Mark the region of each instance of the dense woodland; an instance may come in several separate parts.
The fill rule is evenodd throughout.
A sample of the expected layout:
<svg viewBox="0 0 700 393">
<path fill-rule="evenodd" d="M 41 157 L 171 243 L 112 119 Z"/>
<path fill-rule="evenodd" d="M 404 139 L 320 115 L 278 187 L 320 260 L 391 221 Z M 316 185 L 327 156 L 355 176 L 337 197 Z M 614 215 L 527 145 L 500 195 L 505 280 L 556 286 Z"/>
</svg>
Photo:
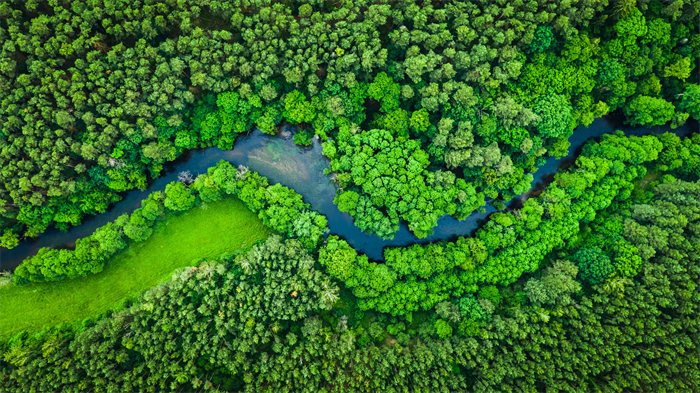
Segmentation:
<svg viewBox="0 0 700 393">
<path fill-rule="evenodd" d="M 349 293 L 342 294 L 330 276 L 336 273 L 327 256 L 343 250 L 330 244 L 321 250 L 320 265 L 298 240 L 274 237 L 237 256 L 230 254 L 172 274 L 174 278 L 145 293 L 139 302 L 100 321 L 85 321 L 80 333 L 58 327 L 36 336 L 20 335 L 6 344 L 0 381 L 5 391 L 276 391 L 514 391 L 692 391 L 698 388 L 698 373 L 700 249 L 700 182 L 685 182 L 668 175 L 651 190 L 615 201 L 580 229 L 573 239 L 547 255 L 538 271 L 507 286 L 483 285 L 476 291 L 441 300 L 431 311 L 411 320 L 384 313 L 361 311 Z"/>
<path fill-rule="evenodd" d="M 363 231 L 391 240 L 402 222 L 420 239 L 430 235 L 442 215 L 463 219 L 487 204 L 497 209 L 471 237 L 385 249 L 383 261 L 372 261 L 329 232 L 326 217 L 312 210 L 296 191 L 224 161 L 199 176 L 183 176 L 142 201 L 141 207 L 77 241 L 75 249 L 43 248 L 14 271 L 13 285 L 45 285 L 101 272 L 112 257 L 136 242 L 148 241 L 158 220 L 231 195 L 240 199 L 276 234 L 250 247 L 203 260 L 104 315 L 0 340 L 0 391 L 15 392 L 244 391 L 248 392 L 659 391 L 700 391 L 700 109 L 700 2 L 689 0 L 422 0 L 383 1 L 367 0 L 0 0 L 0 246 L 10 249 L 53 226 L 64 231 L 121 199 L 124 191 L 144 187 L 187 150 L 211 147 L 234 150 L 236 137 L 255 128 L 274 135 L 282 123 L 295 125 L 294 143 L 307 146 L 317 137 L 330 164 L 326 173 L 338 188 L 334 202 Z M 506 203 L 530 189 L 534 171 L 550 157 L 566 156 L 574 129 L 604 115 L 620 116 L 630 126 L 649 128 L 648 135 L 627 137 L 621 131 L 587 142 L 573 164 L 559 171 L 550 184 L 507 210 Z M 654 131 L 653 126 L 686 124 L 697 131 L 684 138 Z"/>
<path fill-rule="evenodd" d="M 80 223 L 85 215 L 101 212 L 125 190 L 143 187 L 184 150 L 208 145 L 231 149 L 236 135 L 255 127 L 272 134 L 280 121 L 303 125 L 295 139 L 306 144 L 314 134 L 327 141 L 327 151 L 341 184 L 338 205 L 352 213 L 361 229 L 391 238 L 400 219 L 406 220 L 419 237 L 429 233 L 441 213 L 460 217 L 472 211 L 481 194 L 498 205 L 526 188 L 528 173 L 548 155 L 560 155 L 568 148 L 567 138 L 576 126 L 613 111 L 622 111 L 632 125 L 681 124 L 691 116 L 700 118 L 696 61 L 700 52 L 700 38 L 696 23 L 700 5 L 692 0 L 658 1 L 525 1 L 373 2 L 368 0 L 325 2 L 222 1 L 4 0 L 0 6 L 1 68 L 0 198 L 4 247 L 11 247 L 23 238 L 39 235 L 51 224 L 63 229 Z M 375 162 L 350 151 L 378 142 L 358 141 L 350 136 L 370 129 L 385 129 L 395 141 L 415 140 L 408 149 L 415 160 L 398 159 L 390 168 L 402 167 L 424 179 L 387 176 Z M 399 184 L 415 188 L 418 194 L 398 198 L 374 189 Z M 452 182 L 452 174 L 458 174 L 468 185 Z M 372 187 L 366 182 L 381 182 L 383 187 Z"/>
</svg>

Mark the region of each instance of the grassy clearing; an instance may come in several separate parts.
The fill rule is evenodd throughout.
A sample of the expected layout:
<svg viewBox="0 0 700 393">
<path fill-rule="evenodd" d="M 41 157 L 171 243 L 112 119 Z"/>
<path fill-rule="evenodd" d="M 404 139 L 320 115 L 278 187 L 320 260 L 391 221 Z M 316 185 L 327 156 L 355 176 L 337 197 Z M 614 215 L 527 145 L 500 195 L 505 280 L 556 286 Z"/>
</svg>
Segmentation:
<svg viewBox="0 0 700 393">
<path fill-rule="evenodd" d="M 192 265 L 196 259 L 215 257 L 227 251 L 231 252 L 251 246 L 254 242 L 266 238 L 271 232 L 238 198 L 229 197 L 214 203 L 208 203 L 206 209 L 196 207 L 182 214 L 169 216 L 158 224 L 152 236 L 142 243 L 131 243 L 130 248 L 110 259 L 101 273 L 76 279 L 45 283 L 37 283 L 21 287 L 10 285 L 0 287 L 0 339 L 4 340 L 23 330 L 34 332 L 62 323 L 79 324 L 86 318 L 96 316 L 120 307 L 125 299 L 134 297 L 144 290 L 168 278 L 175 269 Z"/>
<path fill-rule="evenodd" d="M 649 170 L 644 177 L 636 182 L 635 186 L 635 190 L 647 191 L 649 187 L 650 183 L 651 183 L 659 179 L 663 174 L 663 172 L 656 170 Z"/>
</svg>

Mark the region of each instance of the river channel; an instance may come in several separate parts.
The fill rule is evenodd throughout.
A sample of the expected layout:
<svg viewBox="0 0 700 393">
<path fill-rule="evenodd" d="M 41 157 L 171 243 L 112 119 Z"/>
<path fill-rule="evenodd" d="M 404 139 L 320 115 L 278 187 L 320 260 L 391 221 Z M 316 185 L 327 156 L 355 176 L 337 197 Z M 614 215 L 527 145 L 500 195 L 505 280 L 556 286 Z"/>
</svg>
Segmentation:
<svg viewBox="0 0 700 393">
<path fill-rule="evenodd" d="M 265 177 L 272 183 L 280 183 L 297 191 L 312 208 L 327 217 L 330 234 L 338 235 L 360 252 L 365 254 L 372 260 L 383 260 L 382 251 L 384 247 L 403 246 L 471 235 L 495 209 L 488 205 L 484 207 L 485 213 L 475 212 L 464 220 L 457 220 L 449 216 L 443 216 L 431 236 L 421 239 L 414 236 L 403 222 L 393 240 L 384 240 L 377 236 L 364 233 L 355 226 L 349 214 L 341 212 L 333 202 L 336 189 L 331 179 L 322 172 L 329 167 L 329 162 L 322 154 L 322 146 L 315 138 L 311 147 L 296 146 L 288 129 L 284 129 L 276 136 L 267 135 L 257 130 L 240 137 L 232 150 L 222 150 L 215 147 L 191 151 L 166 166 L 164 175 L 152 181 L 147 189 L 131 191 L 123 194 L 123 200 L 112 205 L 107 212 L 84 219 L 83 224 L 64 232 L 52 228 L 36 238 L 25 240 L 11 250 L 0 248 L 0 270 L 13 270 L 26 258 L 36 254 L 41 247 L 74 247 L 76 239 L 88 236 L 97 228 L 125 213 L 130 213 L 140 206 L 140 202 L 152 192 L 164 190 L 167 184 L 178 179 L 179 172 L 188 171 L 195 176 L 202 173 L 222 160 L 227 160 L 236 166 L 243 165 Z M 624 131 L 625 135 L 638 135 L 655 134 L 671 131 L 682 137 L 698 131 L 698 122 L 692 122 L 673 130 L 666 126 L 630 128 L 623 125 L 620 118 L 614 115 L 596 119 L 589 127 L 579 127 L 569 139 L 571 144 L 568 156 L 558 159 L 551 157 L 535 172 L 531 190 L 540 189 L 551 180 L 560 166 L 570 164 L 580 152 L 584 142 L 618 130 Z M 526 198 L 527 192 L 519 198 Z"/>
</svg>

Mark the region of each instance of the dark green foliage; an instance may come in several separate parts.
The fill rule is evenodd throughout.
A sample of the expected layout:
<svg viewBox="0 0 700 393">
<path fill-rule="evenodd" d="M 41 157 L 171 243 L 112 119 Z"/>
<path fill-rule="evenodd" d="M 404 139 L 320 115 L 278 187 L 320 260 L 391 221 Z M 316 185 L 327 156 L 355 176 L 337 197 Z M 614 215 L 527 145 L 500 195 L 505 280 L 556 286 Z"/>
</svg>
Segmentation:
<svg viewBox="0 0 700 393">
<path fill-rule="evenodd" d="M 428 236 L 442 214 L 464 219 L 488 197 L 498 207 L 529 188 L 536 165 L 568 151 L 568 137 L 577 126 L 620 109 L 632 126 L 681 125 L 691 117 L 699 119 L 698 59 L 697 4 L 692 1 L 505 1 L 293 2 L 197 0 L 128 2 L 85 0 L 40 2 L 11 0 L 0 5 L 0 124 L 0 244 L 9 248 L 51 226 L 67 229 L 119 199 L 119 192 L 142 187 L 185 150 L 209 146 L 232 149 L 236 136 L 254 127 L 273 135 L 282 121 L 299 125 L 294 141 L 306 146 L 318 137 L 340 185 L 335 201 L 364 230 L 390 239 L 403 219 L 418 237 Z M 142 202 L 142 207 L 78 241 L 75 250 L 43 249 L 15 270 L 14 282 L 53 281 L 99 272 L 108 257 L 149 236 L 158 217 L 234 194 L 279 234 L 237 256 L 230 254 L 179 272 L 123 310 L 86 322 L 75 332 L 60 327 L 33 337 L 21 335 L 0 344 L 0 391 L 321 391 L 698 391 L 700 239 L 700 135 L 683 140 L 671 134 L 625 138 L 616 133 L 586 144 L 577 160 L 538 195 L 529 197 L 520 209 L 492 214 L 472 238 L 385 249 L 385 263 L 373 263 L 336 236 L 323 239 L 328 223 L 294 191 L 224 161 L 192 182 L 171 184 Z"/>
<path fill-rule="evenodd" d="M 221 261 L 206 261 L 200 265 L 175 272 L 172 279 L 144 293 L 138 303 L 109 319 L 101 321 L 74 337 L 63 333 L 48 337 L 42 344 L 30 339 L 15 339 L 2 359 L 3 378 L 0 383 L 3 391 L 32 389 L 48 391 L 59 387 L 94 390 L 117 389 L 121 391 L 174 389 L 186 382 L 189 390 L 214 381 L 230 383 L 239 370 L 244 372 L 247 356 L 253 356 L 262 345 L 271 344 L 277 352 L 287 345 L 295 345 L 290 328 L 305 319 L 300 333 L 294 329 L 301 338 L 320 333 L 318 320 L 307 318 L 311 313 L 330 308 L 338 298 L 338 288 L 322 273 L 314 269 L 314 261 L 298 241 L 272 236 L 265 243 L 257 245 L 231 262 L 229 257 Z M 32 367 L 34 377 L 27 379 L 23 377 L 9 381 L 4 373 L 7 367 Z M 213 368 L 209 360 L 229 359 Z M 184 362 L 170 362 L 163 359 L 175 358 L 178 353 Z M 104 375 L 102 367 L 115 367 L 113 373 Z M 140 377 L 133 379 L 124 377 L 132 372 Z M 55 380 L 56 371 L 61 377 Z"/>
<path fill-rule="evenodd" d="M 621 8 L 605 8 L 605 1 L 551 3 L 534 1 L 511 3 L 458 1 L 450 4 L 407 1 L 378 5 L 363 1 L 338 4 L 250 3 L 187 0 L 157 4 L 74 0 L 69 7 L 11 1 L 2 7 L 2 72 L 4 76 L 0 139 L 0 198 L 7 213 L 1 222 L 4 246 L 17 244 L 15 236 L 36 236 L 54 222 L 61 230 L 80 223 L 83 216 L 103 212 L 119 192 L 147 186 L 147 173 L 156 178 L 165 164 L 187 149 L 210 146 L 231 149 L 237 135 L 254 127 L 274 135 L 280 122 L 303 123 L 306 131 L 295 136 L 299 144 L 308 144 L 313 133 L 324 141 L 348 130 L 382 128 L 402 141 L 414 134 L 434 165 L 430 170 L 464 167 L 465 181 L 487 195 L 507 199 L 525 189 L 527 174 L 546 154 L 559 155 L 566 149 L 564 138 L 577 124 L 586 124 L 612 110 L 623 108 L 632 124 L 682 124 L 693 112 L 692 94 L 681 96 L 698 71 L 694 63 L 700 43 L 691 23 L 698 10 L 690 2 L 678 0 L 667 6 L 627 3 Z M 458 132 L 441 126 L 445 118 L 453 120 Z M 501 161 L 496 151 L 512 155 L 510 163 Z M 478 132 L 476 142 L 471 137 L 472 127 Z"/>
<path fill-rule="evenodd" d="M 314 260 L 299 241 L 274 236 L 235 258 L 230 254 L 175 273 L 172 279 L 144 293 L 136 303 L 101 321 L 87 321 L 79 333 L 56 328 L 35 337 L 20 334 L 2 345 L 3 358 L 0 362 L 0 387 L 4 391 L 118 390 L 123 391 L 194 390 L 207 386 L 226 391 L 324 390 L 329 391 L 372 391 L 368 381 L 383 390 L 421 388 L 432 391 L 536 390 L 544 384 L 559 391 L 686 391 L 698 390 L 697 358 L 700 353 L 700 292 L 698 288 L 700 253 L 700 183 L 669 180 L 655 187 L 645 203 L 608 203 L 605 214 L 632 213 L 625 223 L 625 237 L 643 253 L 644 267 L 635 278 L 610 278 L 583 291 L 574 278 L 579 270 L 570 261 L 556 261 L 525 283 L 529 305 L 518 299 L 520 284 L 504 289 L 483 285 L 477 297 L 470 294 L 436 304 L 435 314 L 413 325 L 384 314 L 371 314 L 364 320 L 351 322 L 344 314 L 346 301 L 353 302 L 353 297 L 338 298 L 338 289 L 324 273 L 314 270 Z M 333 261 L 357 259 L 361 270 L 367 262 L 334 237 L 322 257 L 328 267 L 334 264 L 328 257 L 346 255 Z M 608 151 L 626 144 L 614 137 L 586 149 Z M 609 228 L 594 226 L 593 235 L 609 236 L 619 224 L 613 222 Z M 611 364 L 601 351 L 624 361 Z M 304 377 L 318 369 L 328 370 L 313 378 Z M 507 225 L 505 216 L 497 216 L 494 221 Z M 377 277 L 389 271 L 375 267 Z M 629 151 L 621 149 L 616 152 L 624 157 Z M 379 290 L 382 284 L 370 284 Z"/>
<path fill-rule="evenodd" d="M 699 276 L 700 241 L 696 227 L 699 219 L 700 184 L 696 183 L 669 182 L 654 189 L 656 213 L 637 215 L 632 219 L 646 231 L 660 223 L 676 240 L 666 244 L 654 235 L 632 239 L 636 246 L 653 244 L 654 254 L 647 254 L 645 266 L 634 279 L 614 278 L 593 286 L 593 294 L 577 298 L 573 304 L 570 297 L 555 300 L 549 309 L 525 307 L 521 310 L 512 310 L 510 315 L 482 329 L 488 332 L 479 336 L 473 345 L 478 346 L 472 353 L 479 353 L 484 357 L 472 364 L 467 372 L 476 378 L 475 390 L 506 390 L 521 386 L 537 386 L 541 384 L 564 391 L 626 390 L 631 391 L 692 391 L 700 388 L 700 379 L 697 372 L 698 336 L 700 291 L 695 283 Z M 624 361 L 614 365 L 600 355 L 599 349 Z M 489 370 L 510 370 L 488 379 Z M 632 211 L 649 211 L 650 206 L 634 205 Z M 556 353 L 562 361 L 550 363 L 545 359 Z M 531 366 L 546 371 L 537 375 L 528 371 Z M 537 343 L 547 340 L 546 347 Z M 557 280 L 552 280 L 552 285 L 559 285 Z M 655 378 L 646 378 L 652 372 Z M 664 353 L 677 354 L 668 357 Z M 681 216 L 688 219 L 674 219 Z"/>
<path fill-rule="evenodd" d="M 581 279 L 591 284 L 597 284 L 605 280 L 615 270 L 608 256 L 598 247 L 588 247 L 581 249 L 571 256 L 571 260 L 578 266 Z"/>
<path fill-rule="evenodd" d="M 529 52 L 534 53 L 541 53 L 546 51 L 552 44 L 554 40 L 554 35 L 551 26 L 539 26 L 535 32 L 534 37 L 532 41 L 528 47 Z"/>
<path fill-rule="evenodd" d="M 486 322 L 491 320 L 491 313 L 484 309 L 482 306 L 473 295 L 467 295 L 459 299 L 457 303 L 463 317 L 469 320 L 479 322 Z"/>
<path fill-rule="evenodd" d="M 604 60 L 599 63 L 598 68 L 598 73 L 595 78 L 601 83 L 605 83 L 614 81 L 623 76 L 624 71 L 624 67 L 617 60 L 613 58 L 609 58 Z"/>
</svg>

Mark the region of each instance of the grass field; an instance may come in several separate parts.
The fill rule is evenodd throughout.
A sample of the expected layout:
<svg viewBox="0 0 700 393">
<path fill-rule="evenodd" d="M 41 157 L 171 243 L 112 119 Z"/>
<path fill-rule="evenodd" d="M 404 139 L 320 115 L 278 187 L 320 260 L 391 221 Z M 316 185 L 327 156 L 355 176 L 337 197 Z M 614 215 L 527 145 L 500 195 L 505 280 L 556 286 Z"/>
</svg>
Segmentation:
<svg viewBox="0 0 700 393">
<path fill-rule="evenodd" d="M 142 243 L 131 242 L 128 249 L 110 259 L 101 273 L 76 279 L 45 283 L 37 283 L 20 287 L 9 285 L 0 288 L 0 339 L 5 340 L 23 330 L 35 332 L 60 323 L 79 324 L 86 318 L 98 315 L 121 306 L 125 299 L 134 297 L 144 290 L 168 278 L 175 269 L 192 265 L 195 259 L 215 257 L 226 251 L 232 252 L 250 246 L 258 240 L 266 238 L 271 232 L 241 201 L 234 197 L 228 197 L 221 201 L 207 204 L 207 208 L 196 207 L 178 216 L 173 215 L 159 223 L 153 235 Z"/>
</svg>

